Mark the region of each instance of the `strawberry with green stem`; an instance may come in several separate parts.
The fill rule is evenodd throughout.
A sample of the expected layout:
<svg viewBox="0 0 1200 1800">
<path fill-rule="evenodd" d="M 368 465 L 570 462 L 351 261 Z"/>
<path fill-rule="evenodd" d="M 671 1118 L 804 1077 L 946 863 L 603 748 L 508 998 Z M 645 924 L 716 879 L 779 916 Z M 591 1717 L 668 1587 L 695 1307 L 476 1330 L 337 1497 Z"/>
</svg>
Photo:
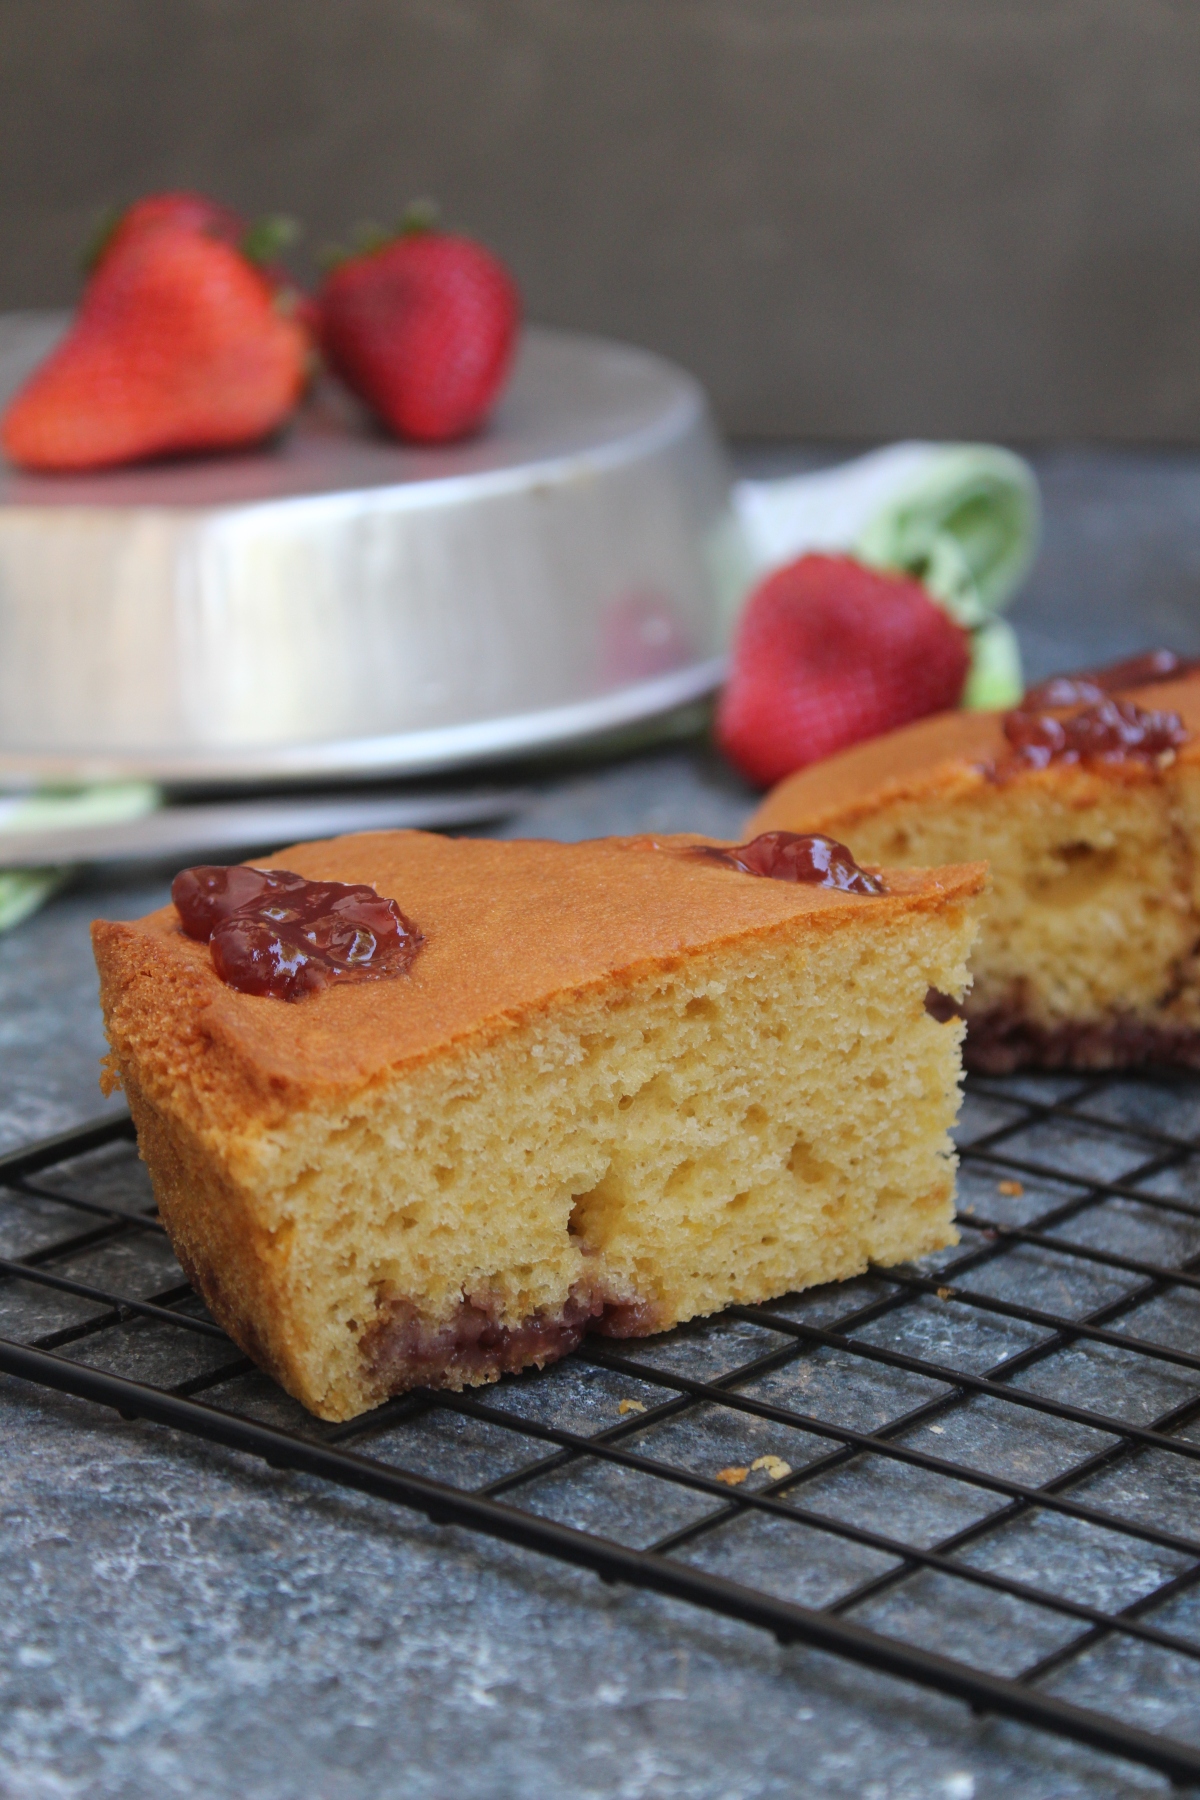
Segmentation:
<svg viewBox="0 0 1200 1800">
<path fill-rule="evenodd" d="M 412 207 L 394 235 L 365 227 L 353 252 L 335 259 L 318 293 L 319 339 L 328 364 L 394 434 L 412 442 L 439 443 L 462 439 L 481 428 L 510 371 L 520 323 L 520 298 L 511 276 L 498 259 L 474 240 L 437 229 L 429 206 Z"/>
<path fill-rule="evenodd" d="M 70 332 L 13 398 L 0 423 L 0 442 L 12 462 L 29 469 L 72 471 L 96 469 L 163 455 L 236 449 L 259 442 L 279 428 L 293 412 L 307 381 L 312 344 L 291 289 L 277 285 L 230 237 L 234 216 L 194 195 L 163 195 L 139 203 L 123 216 L 99 251 Z"/>
<path fill-rule="evenodd" d="M 717 712 L 717 739 L 724 753 L 751 781 L 764 786 L 848 746 L 959 703 L 970 664 L 969 634 L 914 579 L 870 568 L 850 557 L 808 554 L 769 575 L 748 599 L 737 630 L 730 675 Z"/>
</svg>

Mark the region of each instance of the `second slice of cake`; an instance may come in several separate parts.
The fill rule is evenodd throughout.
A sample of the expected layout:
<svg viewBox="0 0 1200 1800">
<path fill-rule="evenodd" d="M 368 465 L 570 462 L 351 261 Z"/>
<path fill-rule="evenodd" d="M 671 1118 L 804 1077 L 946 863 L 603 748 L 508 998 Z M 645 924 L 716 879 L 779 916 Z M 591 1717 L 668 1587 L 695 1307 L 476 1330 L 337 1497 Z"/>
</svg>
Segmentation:
<svg viewBox="0 0 1200 1800">
<path fill-rule="evenodd" d="M 1200 671 L 1170 673 L 1176 657 L 1156 651 L 1127 665 L 1048 683 L 1011 713 L 942 713 L 811 765 L 782 782 L 761 804 L 750 829 L 831 833 L 865 861 L 920 865 L 988 857 L 992 881 L 972 962 L 973 984 L 966 1006 L 966 1065 L 990 1074 L 1030 1067 L 1108 1068 L 1159 1062 L 1200 1066 Z M 1160 661 L 1170 675 L 1151 680 L 1145 668 Z M 1056 729 L 1064 740 L 1060 751 L 1048 748 Z"/>
<path fill-rule="evenodd" d="M 422 939 L 392 978 L 334 985 L 291 1002 L 226 986 L 207 945 L 184 935 L 174 906 L 138 922 L 94 927 L 108 1037 L 162 1212 L 181 1261 L 221 1324 L 264 1368 L 322 1418 L 345 1419 L 414 1384 L 467 1385 L 564 1353 L 591 1327 L 627 1336 L 918 1255 L 952 1241 L 954 1162 L 948 1132 L 958 1108 L 960 1022 L 938 1023 L 924 1006 L 929 988 L 961 998 L 983 867 L 887 873 L 879 894 L 768 878 L 731 865 L 695 839 L 501 843 L 388 832 L 290 848 L 271 862 L 313 880 L 365 884 L 396 902 Z"/>
</svg>

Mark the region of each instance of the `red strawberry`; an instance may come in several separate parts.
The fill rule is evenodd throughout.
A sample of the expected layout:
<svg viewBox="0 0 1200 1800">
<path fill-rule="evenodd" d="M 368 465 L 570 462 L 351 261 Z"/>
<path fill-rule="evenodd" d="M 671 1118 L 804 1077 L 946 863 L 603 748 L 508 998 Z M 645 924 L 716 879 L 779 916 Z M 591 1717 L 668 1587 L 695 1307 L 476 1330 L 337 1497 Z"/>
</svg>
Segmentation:
<svg viewBox="0 0 1200 1800">
<path fill-rule="evenodd" d="M 237 213 L 201 195 L 186 191 L 170 191 L 143 197 L 119 213 L 109 213 L 102 221 L 85 257 L 87 274 L 92 275 L 112 257 L 149 232 L 167 226 L 217 238 L 240 248 L 247 231 L 246 223 Z"/>
<path fill-rule="evenodd" d="M 178 191 L 145 196 L 121 212 L 112 212 L 101 224 L 84 258 L 85 273 L 90 277 L 152 231 L 166 227 L 190 231 L 220 240 L 238 249 L 258 267 L 271 286 L 293 310 L 312 338 L 316 336 L 316 313 L 311 297 L 302 292 L 279 258 L 282 250 L 299 234 L 299 227 L 288 217 L 270 214 L 248 225 L 240 214 L 197 193 Z"/>
<path fill-rule="evenodd" d="M 274 431 L 290 415 L 304 387 L 309 349 L 308 336 L 265 277 L 235 247 L 214 237 L 165 224 L 144 231 L 117 254 L 106 257 L 89 283 L 70 333 L 16 395 L 0 422 L 0 441 L 14 463 L 44 471 L 92 469 L 169 453 L 223 450 L 255 443 Z"/>
<path fill-rule="evenodd" d="M 418 227 L 340 263 L 328 275 L 318 295 L 321 346 L 330 365 L 398 437 L 432 444 L 462 438 L 479 428 L 502 387 L 510 367 L 519 324 L 520 302 L 516 287 L 503 265 L 480 245 L 465 237 Z"/>
<path fill-rule="evenodd" d="M 717 738 L 724 752 L 750 780 L 765 785 L 850 745 L 958 703 L 969 670 L 969 635 L 912 579 L 871 569 L 848 557 L 809 554 L 768 576 L 750 596 L 738 628 L 731 674 L 717 710 Z"/>
</svg>

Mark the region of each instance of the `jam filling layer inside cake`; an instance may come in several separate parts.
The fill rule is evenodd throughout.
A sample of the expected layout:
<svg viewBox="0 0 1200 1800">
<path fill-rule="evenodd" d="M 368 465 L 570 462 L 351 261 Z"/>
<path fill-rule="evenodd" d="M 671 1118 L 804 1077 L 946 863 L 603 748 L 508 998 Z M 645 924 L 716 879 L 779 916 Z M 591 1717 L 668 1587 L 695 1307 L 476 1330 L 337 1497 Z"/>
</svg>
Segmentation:
<svg viewBox="0 0 1200 1800">
<path fill-rule="evenodd" d="M 210 946 L 215 973 L 229 986 L 245 993 L 293 1002 L 334 982 L 382 978 L 406 972 L 423 944 L 422 934 L 391 899 L 381 898 L 370 885 L 312 881 L 284 870 L 262 870 L 243 865 L 221 866 L 206 865 L 183 870 L 173 882 L 172 895 L 185 934 Z"/>
<path fill-rule="evenodd" d="M 1077 1021 L 1048 1026 L 1035 1021 L 1017 1002 L 970 1015 L 965 1061 L 970 1069 L 981 1074 L 1004 1075 L 1029 1067 L 1044 1069 L 1108 1069 L 1157 1064 L 1200 1069 L 1200 1030 L 1185 1025 L 1159 1024 L 1116 1013 L 1101 1021 Z M 961 1007 L 934 1016 L 963 1016 Z"/>
<path fill-rule="evenodd" d="M 391 1298 L 360 1342 L 360 1356 L 370 1381 L 389 1393 L 415 1386 L 460 1387 L 494 1380 L 532 1366 L 542 1367 L 575 1350 L 589 1331 L 616 1338 L 648 1335 L 668 1324 L 654 1306 L 639 1302 L 607 1302 L 583 1282 L 573 1288 L 561 1309 L 542 1309 L 515 1325 L 501 1323 L 494 1300 L 478 1296 L 462 1300 L 450 1319 L 433 1324 L 406 1298 Z"/>
<path fill-rule="evenodd" d="M 493 1307 L 476 1299 L 464 1299 L 450 1319 L 436 1324 L 426 1319 L 408 1299 L 396 1298 L 387 1303 L 381 1318 L 365 1334 L 359 1349 L 370 1380 L 386 1393 L 417 1385 L 462 1387 L 553 1361 L 574 1350 L 603 1309 L 603 1303 L 576 1289 L 558 1311 L 540 1311 L 514 1327 L 498 1321 Z"/>
<path fill-rule="evenodd" d="M 1101 1020 L 1074 1020 L 1051 1025 L 1038 1022 L 1014 985 L 1012 1000 L 970 1013 L 963 1004 L 931 988 L 926 998 L 926 1011 L 939 1022 L 965 1018 L 970 1026 L 964 1053 L 964 1064 L 974 1072 L 989 1075 L 1007 1075 L 1028 1067 L 1047 1069 L 1106 1069 L 1158 1064 L 1200 1068 L 1200 1030 L 1185 1024 L 1151 1022 L 1116 1010 Z"/>
</svg>

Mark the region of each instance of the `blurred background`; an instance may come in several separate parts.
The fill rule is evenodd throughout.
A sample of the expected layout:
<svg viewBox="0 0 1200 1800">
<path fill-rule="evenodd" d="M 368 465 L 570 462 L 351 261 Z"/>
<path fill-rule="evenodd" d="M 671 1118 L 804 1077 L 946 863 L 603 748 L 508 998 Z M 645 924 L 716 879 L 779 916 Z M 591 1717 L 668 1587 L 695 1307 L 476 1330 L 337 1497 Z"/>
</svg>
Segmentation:
<svg viewBox="0 0 1200 1800">
<path fill-rule="evenodd" d="M 362 217 L 391 221 L 412 195 L 436 194 L 448 222 L 487 240 L 515 269 L 533 319 L 620 336 L 678 358 L 709 386 L 722 426 L 735 437 L 862 441 L 905 435 L 1186 444 L 1200 435 L 1200 8 L 1181 0 L 336 0 L 6 0 L 0 12 L 0 309 L 59 306 L 74 298 L 78 251 L 99 208 L 160 187 L 199 187 L 250 213 L 286 209 L 307 221 L 309 251 Z"/>
</svg>

